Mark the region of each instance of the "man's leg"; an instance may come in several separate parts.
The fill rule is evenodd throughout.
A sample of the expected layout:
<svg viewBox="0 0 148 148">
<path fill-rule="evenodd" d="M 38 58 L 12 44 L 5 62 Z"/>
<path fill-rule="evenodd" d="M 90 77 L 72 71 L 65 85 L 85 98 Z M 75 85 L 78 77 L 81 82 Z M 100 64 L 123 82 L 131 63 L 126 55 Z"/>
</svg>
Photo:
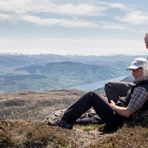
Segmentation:
<svg viewBox="0 0 148 148">
<path fill-rule="evenodd" d="M 114 111 L 109 105 L 107 101 L 105 101 L 105 100 L 102 96 L 98 95 L 97 94 L 93 92 L 88 92 L 90 93 L 87 93 L 83 96 L 65 112 L 62 118 L 62 120 L 68 122 L 66 123 L 72 124 L 84 113 L 92 107 L 93 107 L 96 112 L 103 121 L 108 124 L 113 125 L 113 126 L 118 125 L 122 122 L 121 120 L 121 116 L 117 115 Z"/>
<path fill-rule="evenodd" d="M 134 84 L 129 82 L 124 82 L 120 81 L 122 82 L 109 82 L 105 84 L 105 90 L 106 96 L 109 102 L 111 101 L 109 100 L 112 100 L 116 102 L 117 102 L 120 97 L 124 97 L 128 94 L 127 93 L 132 86 L 134 86 Z"/>
</svg>

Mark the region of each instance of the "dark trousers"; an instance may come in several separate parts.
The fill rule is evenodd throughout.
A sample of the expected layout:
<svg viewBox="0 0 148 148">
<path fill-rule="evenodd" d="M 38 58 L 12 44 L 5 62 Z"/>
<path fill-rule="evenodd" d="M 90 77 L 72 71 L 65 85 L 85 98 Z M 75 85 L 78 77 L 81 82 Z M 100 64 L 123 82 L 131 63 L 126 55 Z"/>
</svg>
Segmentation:
<svg viewBox="0 0 148 148">
<path fill-rule="evenodd" d="M 107 99 L 105 99 L 101 96 L 96 94 L 97 93 L 92 92 L 88 92 L 83 96 L 75 103 L 69 108 L 68 109 L 64 114 L 62 118 L 62 120 L 64 120 L 71 124 L 73 124 L 76 120 L 77 119 L 84 113 L 92 107 L 96 112 L 98 115 L 103 121 L 105 123 L 113 125 L 118 125 L 122 123 L 123 121 L 123 117 L 117 114 L 109 105 Z"/>
</svg>

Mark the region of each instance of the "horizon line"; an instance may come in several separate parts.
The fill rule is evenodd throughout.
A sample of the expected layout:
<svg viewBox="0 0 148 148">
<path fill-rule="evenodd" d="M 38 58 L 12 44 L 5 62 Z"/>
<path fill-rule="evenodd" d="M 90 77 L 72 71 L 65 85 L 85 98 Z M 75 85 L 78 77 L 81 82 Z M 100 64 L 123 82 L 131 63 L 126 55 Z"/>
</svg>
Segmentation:
<svg viewBox="0 0 148 148">
<path fill-rule="evenodd" d="M 94 54 L 87 55 L 79 54 L 62 54 L 48 53 L 35 53 L 37 54 L 33 53 L 34 54 L 26 53 L 21 53 L 9 52 L 11 53 L 8 52 L 4 53 L 0 53 L 0 55 L 23 55 L 30 56 L 45 55 L 51 55 L 66 56 L 85 56 L 83 57 L 87 56 L 85 57 L 90 56 L 147 56 L 143 54 L 140 55 L 138 54 L 139 55 L 135 54 L 102 54 L 98 55 Z"/>
</svg>

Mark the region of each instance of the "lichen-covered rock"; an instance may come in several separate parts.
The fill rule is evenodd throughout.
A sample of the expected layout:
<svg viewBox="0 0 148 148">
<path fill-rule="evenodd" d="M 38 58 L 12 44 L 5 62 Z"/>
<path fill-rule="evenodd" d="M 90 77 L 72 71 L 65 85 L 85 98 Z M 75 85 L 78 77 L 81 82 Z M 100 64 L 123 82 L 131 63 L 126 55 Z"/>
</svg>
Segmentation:
<svg viewBox="0 0 148 148">
<path fill-rule="evenodd" d="M 78 119 L 76 120 L 75 124 L 91 124 L 89 123 L 94 124 L 103 123 L 99 116 L 97 115 L 93 109 L 91 109 L 86 112 L 87 113 L 82 114 L 82 116 Z M 54 121 L 60 120 L 66 110 L 67 109 L 61 109 L 63 110 L 59 110 L 51 113 L 47 116 L 45 118 L 43 121 L 44 122 L 46 122 L 50 125 L 52 125 L 56 122 Z"/>
<path fill-rule="evenodd" d="M 63 110 L 59 110 L 51 113 L 47 116 L 45 118 L 43 121 L 44 122 L 50 123 L 51 125 L 57 120 L 61 119 L 61 118 L 66 110 L 67 109 L 61 109 Z"/>
</svg>

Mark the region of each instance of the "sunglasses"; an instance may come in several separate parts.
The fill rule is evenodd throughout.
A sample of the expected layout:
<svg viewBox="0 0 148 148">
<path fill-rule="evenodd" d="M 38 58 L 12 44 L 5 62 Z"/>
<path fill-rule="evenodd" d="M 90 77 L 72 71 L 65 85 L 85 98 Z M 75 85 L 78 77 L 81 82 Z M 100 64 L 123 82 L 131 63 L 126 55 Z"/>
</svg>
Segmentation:
<svg viewBox="0 0 148 148">
<path fill-rule="evenodd" d="M 140 69 L 141 69 L 143 68 L 140 68 L 136 69 L 131 69 L 132 72 L 137 73 L 138 73 Z"/>
</svg>

